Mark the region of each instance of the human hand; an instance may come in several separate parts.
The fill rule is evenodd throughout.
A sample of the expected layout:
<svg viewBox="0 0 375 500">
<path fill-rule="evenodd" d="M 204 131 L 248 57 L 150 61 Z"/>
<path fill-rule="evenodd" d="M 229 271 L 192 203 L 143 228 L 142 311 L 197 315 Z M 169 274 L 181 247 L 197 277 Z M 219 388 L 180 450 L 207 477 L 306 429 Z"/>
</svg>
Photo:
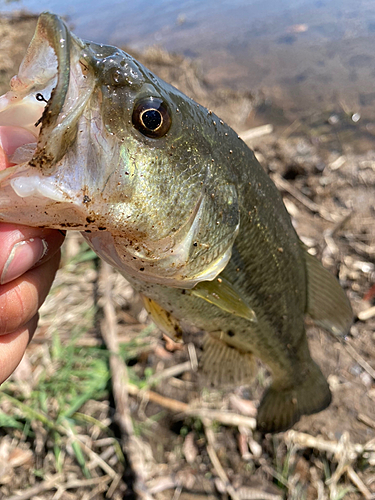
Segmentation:
<svg viewBox="0 0 375 500">
<path fill-rule="evenodd" d="M 0 384 L 9 377 L 21 360 L 26 348 L 34 333 L 38 322 L 38 310 L 45 299 L 51 286 L 60 261 L 60 247 L 64 239 L 64 234 L 57 230 L 33 228 L 19 225 L 0 223 Z M 17 147 L 36 139 L 30 133 L 19 127 L 0 126 L 0 171 L 13 165 L 10 159 Z"/>
<path fill-rule="evenodd" d="M 45 299 L 51 286 L 60 261 L 60 247 L 64 239 L 64 234 L 57 230 L 33 228 L 11 224 L 0 223 L 0 383 L 7 379 L 21 361 L 26 348 L 34 333 L 38 322 L 38 310 Z"/>
</svg>

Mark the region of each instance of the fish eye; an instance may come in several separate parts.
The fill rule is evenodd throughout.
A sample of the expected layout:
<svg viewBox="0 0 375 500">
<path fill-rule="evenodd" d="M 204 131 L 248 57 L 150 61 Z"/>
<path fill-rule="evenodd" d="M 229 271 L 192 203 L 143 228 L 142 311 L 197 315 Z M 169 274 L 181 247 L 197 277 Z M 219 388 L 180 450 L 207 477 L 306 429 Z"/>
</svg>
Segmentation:
<svg viewBox="0 0 375 500">
<path fill-rule="evenodd" d="M 145 136 L 153 138 L 159 138 L 165 135 L 168 131 L 171 125 L 171 117 L 169 109 L 166 103 L 162 99 L 154 97 L 148 97 L 137 101 L 134 107 L 132 118 L 133 126 Z"/>
</svg>

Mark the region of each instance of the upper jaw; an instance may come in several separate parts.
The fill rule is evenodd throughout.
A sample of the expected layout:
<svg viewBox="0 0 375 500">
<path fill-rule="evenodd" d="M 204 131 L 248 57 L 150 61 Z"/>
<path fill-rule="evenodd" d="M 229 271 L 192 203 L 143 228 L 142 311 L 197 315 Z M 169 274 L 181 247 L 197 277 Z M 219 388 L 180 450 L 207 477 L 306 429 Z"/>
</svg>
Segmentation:
<svg viewBox="0 0 375 500">
<path fill-rule="evenodd" d="M 46 12 L 40 15 L 34 36 L 29 47 L 25 58 L 21 66 L 20 73 L 24 65 L 31 66 L 31 85 L 35 87 L 35 83 L 40 73 L 40 84 L 42 86 L 51 82 L 55 83 L 52 93 L 44 110 L 42 119 L 42 123 L 48 122 L 48 126 L 54 126 L 56 123 L 65 101 L 69 86 L 71 65 L 70 57 L 71 47 L 71 35 L 64 22 L 57 15 Z M 50 59 L 55 57 L 56 63 L 47 68 L 38 66 L 44 64 L 44 53 L 40 50 L 43 46 Z M 35 69 L 40 70 L 37 74 L 35 74 Z"/>
<path fill-rule="evenodd" d="M 83 75 L 79 61 L 84 43 L 69 32 L 68 28 L 58 16 L 48 13 L 43 13 L 39 17 L 35 33 L 20 67 L 19 72 L 11 81 L 11 90 L 0 98 L 0 127 L 18 127 L 29 134 L 29 143 L 36 143 L 34 149 L 29 147 L 22 162 L 22 154 L 18 154 L 17 159 L 14 163 L 26 163 L 43 171 L 44 175 L 49 175 L 74 140 L 78 121 L 96 84 L 92 75 Z"/>
<path fill-rule="evenodd" d="M 84 42 L 70 33 L 63 21 L 57 16 L 49 13 L 45 13 L 40 16 L 35 36 L 30 46 L 31 51 L 35 40 L 37 51 L 39 47 L 39 40 L 47 42 L 54 52 L 57 60 L 56 82 L 41 119 L 41 129 L 36 150 L 30 165 L 38 167 L 47 175 L 54 171 L 54 167 L 63 157 L 76 137 L 78 121 L 84 110 L 90 98 L 95 87 L 94 75 L 90 72 L 84 72 L 80 62 Z"/>
<path fill-rule="evenodd" d="M 57 210 L 70 212 L 59 220 L 73 221 L 78 226 L 84 218 L 83 213 L 75 214 L 70 208 L 76 201 L 61 175 L 65 155 L 74 142 L 79 124 L 79 120 L 94 89 L 95 85 L 93 75 L 83 75 L 79 62 L 83 44 L 80 40 L 72 35 L 59 17 L 45 12 L 39 18 L 34 36 L 28 48 L 17 75 L 11 80 L 11 90 L 0 98 L 0 151 L 6 159 L 5 164 L 0 162 L 0 200 L 0 220 L 29 225 L 42 225 L 52 227 L 61 227 L 54 222 L 59 217 L 50 215 L 49 208 L 58 202 L 62 205 Z M 10 147 L 9 137 L 13 142 Z M 37 205 L 40 209 L 35 213 Z"/>
<path fill-rule="evenodd" d="M 26 129 L 37 137 L 39 134 L 40 124 L 45 118 L 46 114 L 56 119 L 63 105 L 69 84 L 70 70 L 70 63 L 69 52 L 70 40 L 69 33 L 65 25 L 58 17 L 44 12 L 39 18 L 35 33 L 19 69 L 18 75 L 14 76 L 11 81 L 11 90 L 0 98 L 0 124 L 4 126 L 19 126 Z"/>
</svg>

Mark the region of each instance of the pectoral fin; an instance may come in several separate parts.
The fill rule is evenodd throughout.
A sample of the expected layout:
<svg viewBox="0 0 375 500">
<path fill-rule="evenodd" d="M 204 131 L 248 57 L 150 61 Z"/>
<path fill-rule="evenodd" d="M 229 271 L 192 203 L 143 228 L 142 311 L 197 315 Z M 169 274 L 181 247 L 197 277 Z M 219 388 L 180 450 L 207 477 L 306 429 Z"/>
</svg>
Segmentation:
<svg viewBox="0 0 375 500">
<path fill-rule="evenodd" d="M 352 309 L 349 301 L 338 281 L 329 271 L 325 269 L 317 259 L 306 252 L 306 262 L 308 282 L 308 289 L 307 312 L 316 323 L 336 336 L 345 336 L 348 332 L 352 323 L 353 317 Z"/>
<path fill-rule="evenodd" d="M 201 298 L 227 312 L 246 319 L 252 322 L 257 322 L 256 315 L 253 309 L 248 305 L 246 301 L 234 287 L 231 283 L 224 278 L 219 277 L 212 281 L 206 281 L 198 283 L 190 292 L 191 294 Z"/>
<path fill-rule="evenodd" d="M 176 341 L 181 341 L 182 337 L 182 330 L 180 326 L 179 321 L 175 318 L 167 311 L 161 307 L 158 303 L 151 299 L 141 294 L 144 304 L 145 308 L 152 318 L 155 323 L 160 329 L 164 333 L 171 338 Z"/>
<path fill-rule="evenodd" d="M 224 341 L 214 337 L 207 333 L 203 347 L 203 354 L 200 361 L 200 373 L 203 378 L 206 385 L 221 387 L 227 385 L 238 385 L 246 383 L 250 383 L 254 376 L 256 368 L 255 359 L 251 353 L 246 353 L 241 351 L 236 348 L 229 345 Z M 214 332 L 218 334 L 221 332 Z"/>
</svg>

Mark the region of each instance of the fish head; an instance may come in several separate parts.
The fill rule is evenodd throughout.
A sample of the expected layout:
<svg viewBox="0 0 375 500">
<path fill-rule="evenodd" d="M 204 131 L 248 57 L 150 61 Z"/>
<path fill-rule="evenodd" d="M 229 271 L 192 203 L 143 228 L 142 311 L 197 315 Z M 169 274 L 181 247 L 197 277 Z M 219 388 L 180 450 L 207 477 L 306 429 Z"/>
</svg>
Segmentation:
<svg viewBox="0 0 375 500">
<path fill-rule="evenodd" d="M 17 75 L 11 82 L 11 90 L 0 98 L 0 137 L 11 136 L 13 147 L 8 146 L 7 168 L 0 173 L 0 220 L 40 227 L 80 230 L 96 252 L 132 279 L 190 289 L 201 281 L 213 279 L 226 267 L 239 226 L 239 213 L 236 184 L 231 173 L 222 165 L 215 164 L 216 147 L 214 135 L 207 131 L 212 121 L 208 111 L 157 77 L 128 54 L 115 47 L 81 40 L 72 33 L 58 16 L 44 12 L 39 18 L 36 30 Z M 216 176 L 218 167 L 222 175 Z"/>
</svg>

